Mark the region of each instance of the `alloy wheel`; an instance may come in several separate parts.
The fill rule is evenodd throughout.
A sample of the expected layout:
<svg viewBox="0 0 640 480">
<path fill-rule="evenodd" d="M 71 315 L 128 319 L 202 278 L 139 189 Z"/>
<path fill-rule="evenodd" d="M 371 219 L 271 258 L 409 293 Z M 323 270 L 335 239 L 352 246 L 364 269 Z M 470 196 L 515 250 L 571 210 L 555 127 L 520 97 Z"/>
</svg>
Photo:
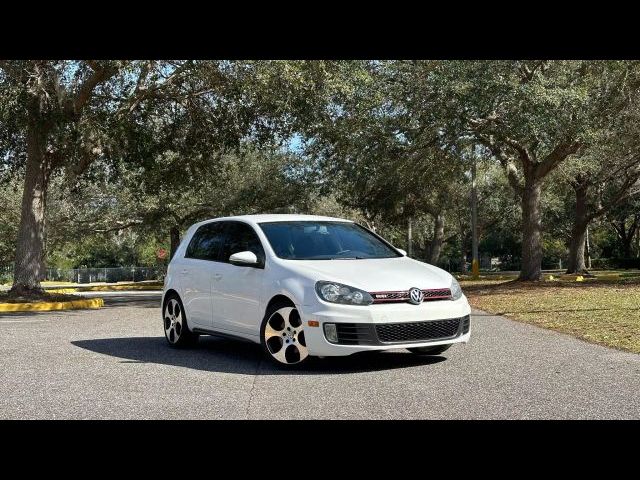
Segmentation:
<svg viewBox="0 0 640 480">
<path fill-rule="evenodd" d="M 177 343 L 182 333 L 183 323 L 183 313 L 179 303 L 174 297 L 167 302 L 165 307 L 164 320 L 164 324 L 165 334 L 168 340 L 172 344 Z"/>
<path fill-rule="evenodd" d="M 264 340 L 270 355 L 280 363 L 291 365 L 302 362 L 308 355 L 304 333 L 300 316 L 296 308 L 292 307 L 282 307 L 274 312 L 269 318 L 266 324 L 264 334 Z"/>
</svg>

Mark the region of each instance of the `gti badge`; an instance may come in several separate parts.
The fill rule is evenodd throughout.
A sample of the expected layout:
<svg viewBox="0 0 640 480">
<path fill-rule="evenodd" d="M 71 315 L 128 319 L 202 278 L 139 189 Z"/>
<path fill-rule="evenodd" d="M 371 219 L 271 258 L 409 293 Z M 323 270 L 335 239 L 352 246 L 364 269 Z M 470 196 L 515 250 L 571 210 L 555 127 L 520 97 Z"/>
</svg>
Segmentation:
<svg viewBox="0 0 640 480">
<path fill-rule="evenodd" d="M 424 294 L 421 289 L 417 288 L 414 287 L 409 290 L 409 302 L 415 305 L 421 304 L 424 298 Z"/>
</svg>

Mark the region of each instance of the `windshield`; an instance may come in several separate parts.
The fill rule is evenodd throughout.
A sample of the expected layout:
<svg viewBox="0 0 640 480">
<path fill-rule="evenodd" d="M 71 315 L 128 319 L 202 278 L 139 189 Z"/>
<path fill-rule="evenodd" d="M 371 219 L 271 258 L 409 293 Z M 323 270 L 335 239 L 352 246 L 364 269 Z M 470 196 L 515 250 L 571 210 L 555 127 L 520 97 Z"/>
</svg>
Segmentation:
<svg viewBox="0 0 640 480">
<path fill-rule="evenodd" d="M 292 221 L 290 222 L 272 222 L 259 224 L 277 256 L 284 259 L 303 260 L 365 259 L 401 257 L 402 255 L 376 236 L 364 228 L 354 223 L 327 221 Z"/>
</svg>

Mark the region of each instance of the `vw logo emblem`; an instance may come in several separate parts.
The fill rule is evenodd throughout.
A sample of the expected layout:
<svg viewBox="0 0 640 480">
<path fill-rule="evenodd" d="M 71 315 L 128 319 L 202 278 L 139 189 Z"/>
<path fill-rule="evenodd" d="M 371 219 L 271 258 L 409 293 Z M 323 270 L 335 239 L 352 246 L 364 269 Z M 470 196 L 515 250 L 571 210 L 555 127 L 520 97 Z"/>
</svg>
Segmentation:
<svg viewBox="0 0 640 480">
<path fill-rule="evenodd" d="M 415 288 L 411 288 L 409 291 L 409 299 L 410 303 L 417 305 L 422 303 L 423 299 L 424 299 L 424 295 L 421 289 Z"/>
</svg>

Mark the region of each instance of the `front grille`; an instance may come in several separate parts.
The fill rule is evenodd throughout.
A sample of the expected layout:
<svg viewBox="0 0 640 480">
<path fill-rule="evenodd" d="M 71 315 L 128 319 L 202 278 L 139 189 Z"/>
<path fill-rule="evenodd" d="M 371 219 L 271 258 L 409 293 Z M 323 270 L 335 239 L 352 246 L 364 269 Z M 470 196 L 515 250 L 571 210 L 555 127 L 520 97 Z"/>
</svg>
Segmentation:
<svg viewBox="0 0 640 480">
<path fill-rule="evenodd" d="M 386 303 L 402 301 L 407 301 L 409 297 L 409 291 L 399 291 L 397 292 L 374 292 L 371 294 L 374 300 L 374 303 Z"/>
<path fill-rule="evenodd" d="M 407 323 L 379 324 L 375 325 L 376 330 L 379 341 L 384 343 L 413 342 L 448 338 L 456 336 L 458 332 L 461 318 L 441 320 Z"/>
<path fill-rule="evenodd" d="M 439 289 L 423 290 L 424 298 L 426 300 L 430 299 L 443 298 L 448 298 L 452 295 L 450 289 L 446 288 L 447 289 Z"/>
<path fill-rule="evenodd" d="M 409 302 L 409 291 L 384 291 L 382 292 L 370 292 L 374 300 L 374 304 L 401 302 Z M 424 301 L 450 299 L 451 295 L 451 291 L 447 288 L 441 289 L 426 289 L 422 290 L 424 297 Z"/>
<path fill-rule="evenodd" d="M 456 337 L 469 331 L 469 315 L 461 318 L 405 323 L 379 324 L 363 323 L 336 323 L 338 339 L 338 344 L 345 345 L 380 345 L 392 343 L 403 343 L 432 341 Z"/>
</svg>

